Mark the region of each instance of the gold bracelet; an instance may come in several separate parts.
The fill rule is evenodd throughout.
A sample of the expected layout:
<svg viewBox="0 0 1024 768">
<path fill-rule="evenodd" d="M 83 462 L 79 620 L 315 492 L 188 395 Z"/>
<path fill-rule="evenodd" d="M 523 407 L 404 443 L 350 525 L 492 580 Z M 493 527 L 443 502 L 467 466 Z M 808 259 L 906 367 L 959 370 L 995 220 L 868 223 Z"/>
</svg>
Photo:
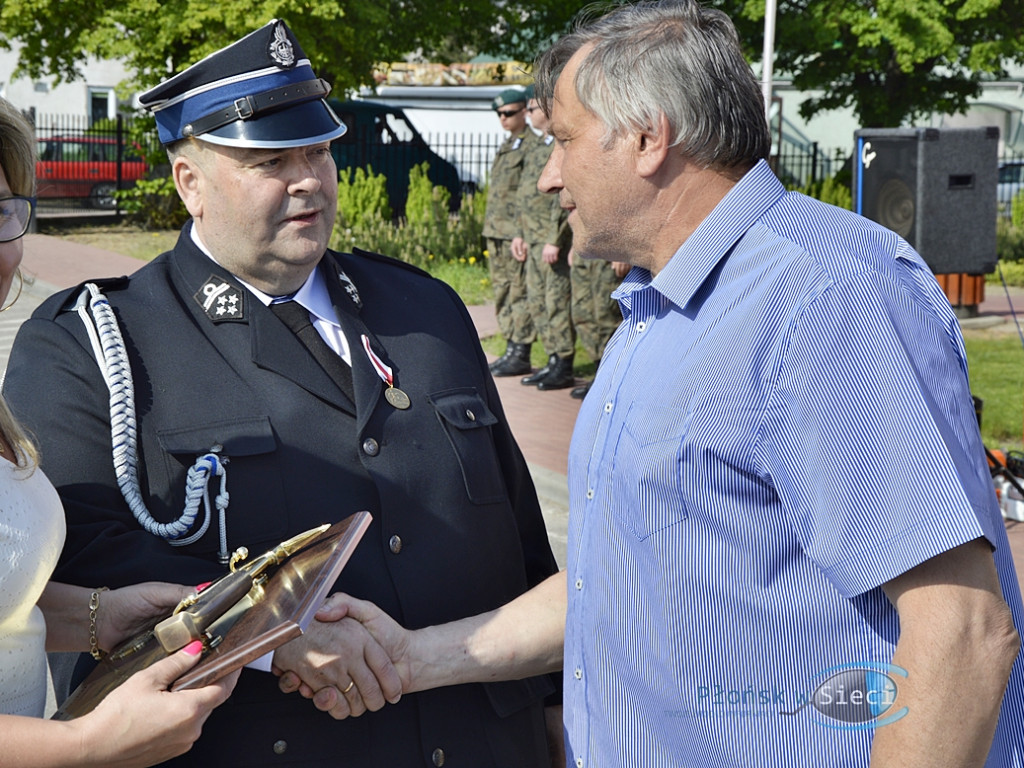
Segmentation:
<svg viewBox="0 0 1024 768">
<path fill-rule="evenodd" d="M 89 636 L 90 654 L 97 661 L 101 660 L 103 653 L 98 645 L 97 630 L 97 618 L 101 593 L 109 590 L 107 587 L 100 587 L 91 593 L 89 601 Z"/>
</svg>

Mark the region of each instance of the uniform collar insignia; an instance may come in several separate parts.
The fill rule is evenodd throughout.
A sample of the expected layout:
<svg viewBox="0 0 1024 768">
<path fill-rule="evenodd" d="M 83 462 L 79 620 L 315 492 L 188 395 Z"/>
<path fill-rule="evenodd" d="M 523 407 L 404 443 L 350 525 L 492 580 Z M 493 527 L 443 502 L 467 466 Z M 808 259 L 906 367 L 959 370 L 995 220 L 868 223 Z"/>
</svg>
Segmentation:
<svg viewBox="0 0 1024 768">
<path fill-rule="evenodd" d="M 295 65 L 295 58 L 293 45 L 289 39 L 283 25 L 279 21 L 274 30 L 274 36 L 270 44 L 268 53 L 271 59 L 282 68 L 289 69 Z"/>
<path fill-rule="evenodd" d="M 345 272 L 339 268 L 338 271 L 338 277 L 345 290 L 356 306 L 357 308 L 361 309 L 363 305 L 357 289 L 355 285 Z"/>
<path fill-rule="evenodd" d="M 245 294 L 244 290 L 215 275 L 211 275 L 195 294 L 194 298 L 209 318 L 215 322 L 236 321 L 245 321 Z"/>
</svg>

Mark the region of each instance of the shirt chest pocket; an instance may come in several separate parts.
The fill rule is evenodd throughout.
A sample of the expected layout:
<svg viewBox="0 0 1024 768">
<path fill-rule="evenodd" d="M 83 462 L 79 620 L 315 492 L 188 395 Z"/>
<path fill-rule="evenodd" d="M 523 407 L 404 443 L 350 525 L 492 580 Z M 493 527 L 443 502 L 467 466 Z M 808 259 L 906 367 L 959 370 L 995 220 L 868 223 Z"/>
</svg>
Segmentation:
<svg viewBox="0 0 1024 768">
<path fill-rule="evenodd" d="M 428 398 L 435 409 L 439 421 L 452 448 L 459 465 L 469 499 L 476 504 L 494 503 L 505 498 L 507 494 L 497 458 L 490 427 L 499 421 L 474 388 L 461 388 L 433 394 Z"/>
<path fill-rule="evenodd" d="M 158 429 L 156 435 L 163 458 L 162 466 L 151 461 L 146 464 L 152 493 L 167 503 L 163 515 L 175 518 L 182 514 L 187 498 L 187 474 L 199 457 L 212 452 L 225 460 L 226 487 L 230 501 L 227 511 L 229 546 L 284 539 L 288 523 L 286 503 L 276 439 L 267 416 L 248 416 L 195 426 Z M 213 519 L 206 534 L 190 548 L 203 553 L 217 550 L 219 532 L 213 500 L 221 489 L 221 477 L 209 477 L 206 483 Z M 203 515 L 201 499 L 198 521 Z"/>
<path fill-rule="evenodd" d="M 643 540 L 655 533 L 688 518 L 682 482 L 682 460 L 686 413 L 633 402 L 621 427 L 616 445 L 612 467 L 612 497 L 610 502 L 612 509 L 639 540 Z"/>
</svg>

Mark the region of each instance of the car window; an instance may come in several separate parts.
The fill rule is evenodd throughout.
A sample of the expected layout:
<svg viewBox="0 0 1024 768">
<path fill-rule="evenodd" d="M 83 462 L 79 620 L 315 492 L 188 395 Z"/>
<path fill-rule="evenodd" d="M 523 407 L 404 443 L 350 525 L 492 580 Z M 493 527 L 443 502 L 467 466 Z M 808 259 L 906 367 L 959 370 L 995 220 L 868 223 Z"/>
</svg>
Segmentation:
<svg viewBox="0 0 1024 768">
<path fill-rule="evenodd" d="M 408 122 L 398 115 L 391 113 L 386 113 L 385 117 L 388 130 L 387 136 L 390 132 L 390 139 L 384 139 L 387 141 L 395 141 L 401 143 L 406 143 L 411 142 L 415 134 Z"/>
</svg>

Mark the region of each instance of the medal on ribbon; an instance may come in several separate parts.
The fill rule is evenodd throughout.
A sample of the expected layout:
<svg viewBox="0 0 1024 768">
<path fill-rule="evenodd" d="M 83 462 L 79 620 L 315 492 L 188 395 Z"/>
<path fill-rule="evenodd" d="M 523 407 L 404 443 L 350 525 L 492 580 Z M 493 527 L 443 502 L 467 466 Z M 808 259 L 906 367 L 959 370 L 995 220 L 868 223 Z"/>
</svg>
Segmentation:
<svg viewBox="0 0 1024 768">
<path fill-rule="evenodd" d="M 397 409 L 402 410 L 408 409 L 411 404 L 410 398 L 404 391 L 394 386 L 393 370 L 383 362 L 372 350 L 368 336 L 364 334 L 361 337 L 362 345 L 375 371 L 387 387 L 384 392 L 384 396 L 388 403 Z"/>
</svg>

